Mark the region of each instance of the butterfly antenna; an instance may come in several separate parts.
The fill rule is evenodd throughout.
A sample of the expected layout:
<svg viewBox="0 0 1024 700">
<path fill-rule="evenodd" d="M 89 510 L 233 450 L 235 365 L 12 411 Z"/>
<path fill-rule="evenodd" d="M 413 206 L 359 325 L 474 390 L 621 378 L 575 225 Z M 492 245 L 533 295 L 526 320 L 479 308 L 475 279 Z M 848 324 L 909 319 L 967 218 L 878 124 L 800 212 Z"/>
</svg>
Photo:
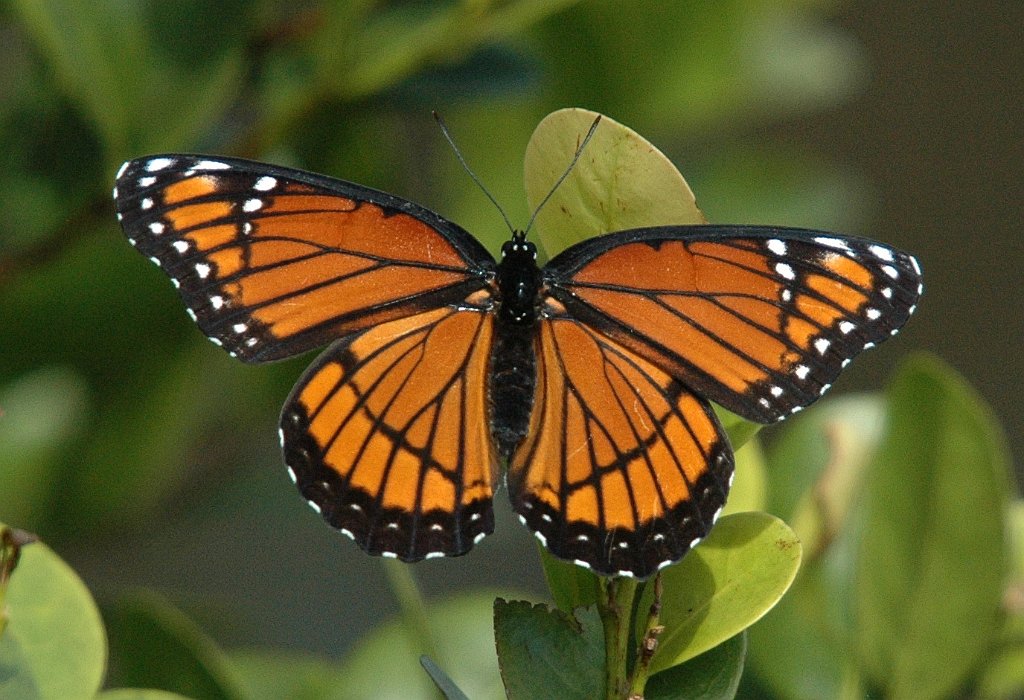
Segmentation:
<svg viewBox="0 0 1024 700">
<path fill-rule="evenodd" d="M 540 211 L 548 202 L 559 187 L 567 178 L 575 166 L 596 130 L 601 120 L 602 115 L 598 115 L 593 122 L 584 138 L 577 148 L 571 162 L 547 194 L 535 209 L 523 234 L 524 237 L 531 229 Z"/>
<path fill-rule="evenodd" d="M 455 143 L 441 115 L 436 111 L 432 111 L 433 116 L 437 122 L 442 133 L 454 152 L 459 161 L 465 170 L 474 182 L 498 210 L 510 231 L 514 236 L 516 232 L 504 210 L 495 198 L 487 189 L 482 182 L 472 170 Z"/>
</svg>

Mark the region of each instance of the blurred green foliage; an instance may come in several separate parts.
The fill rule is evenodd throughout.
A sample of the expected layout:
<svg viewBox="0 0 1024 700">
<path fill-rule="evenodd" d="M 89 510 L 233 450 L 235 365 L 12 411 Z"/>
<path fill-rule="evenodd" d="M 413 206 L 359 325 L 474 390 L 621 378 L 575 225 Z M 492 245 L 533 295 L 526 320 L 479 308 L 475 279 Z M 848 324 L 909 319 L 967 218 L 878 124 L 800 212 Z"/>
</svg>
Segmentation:
<svg viewBox="0 0 1024 700">
<path fill-rule="evenodd" d="M 692 184 L 709 219 L 855 230 L 862 217 L 859 180 L 818 155 L 749 136 L 756 127 L 836 105 L 866 78 L 857 45 L 828 24 L 826 0 L 679 2 L 532 0 L 395 1 L 55 2 L 7 0 L 0 7 L 0 520 L 34 531 L 67 556 L 113 540 L 138 543 L 192 499 L 277 522 L 263 507 L 238 495 L 247 465 L 304 360 L 247 372 L 217 352 L 193 329 L 168 284 L 124 243 L 113 216 L 108 190 L 121 160 L 157 151 L 201 151 L 253 157 L 328 173 L 415 199 L 465 226 L 495 251 L 507 232 L 443 145 L 428 110 L 443 112 L 474 168 L 519 224 L 528 219 L 520 166 L 527 138 L 543 114 L 566 105 L 585 105 L 628 123 L 667 150 Z M 748 632 L 651 679 L 650 697 L 673 697 L 675 670 L 697 697 L 770 697 L 1014 697 L 1024 686 L 1024 514 L 1007 481 L 1008 460 L 997 423 L 961 379 L 934 359 L 921 356 L 905 363 L 886 394 L 829 400 L 785 425 L 767 451 L 762 508 L 786 520 L 804 541 L 805 563 L 788 597 Z M 363 697 L 387 680 L 402 698 L 432 697 L 405 620 L 384 624 L 337 662 L 338 649 L 224 651 L 159 595 L 135 593 L 105 606 L 113 657 L 107 682 L 158 686 L 196 697 Z M 64 686 L 24 697 L 89 697 L 100 685 L 106 663 L 103 625 L 82 582 L 44 544 L 29 545 L 5 595 L 11 622 L 0 641 L 0 691 Z M 454 592 L 424 612 L 442 670 L 473 698 L 499 695 L 490 594 Z M 260 620 L 278 599 L 232 600 L 232 617 Z M 38 642 L 70 639 L 79 656 L 57 665 Z M 297 626 L 340 625 L 324 611 L 309 607 Z M 593 591 L 555 591 L 564 615 Z M 168 698 L 157 691 L 108 691 L 103 698 Z M 345 572 L 313 561 L 325 589 Z M 168 550 L 169 567 L 193 571 L 186 555 Z M 285 570 L 278 585 L 284 597 L 298 575 Z M 110 556 L 103 580 L 118 580 L 117 556 Z M 132 640 L 154 646 L 141 661 Z M 174 596 L 199 608 L 192 592 Z M 243 551 L 272 545 L 238 542 Z"/>
</svg>

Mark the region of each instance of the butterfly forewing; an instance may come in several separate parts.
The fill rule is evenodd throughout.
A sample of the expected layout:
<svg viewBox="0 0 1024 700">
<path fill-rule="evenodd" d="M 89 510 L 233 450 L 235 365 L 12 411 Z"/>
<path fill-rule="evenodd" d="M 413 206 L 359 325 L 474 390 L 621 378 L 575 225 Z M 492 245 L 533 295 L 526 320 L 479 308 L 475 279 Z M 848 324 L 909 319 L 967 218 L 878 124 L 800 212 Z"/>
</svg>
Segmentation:
<svg viewBox="0 0 1024 700">
<path fill-rule="evenodd" d="M 118 214 L 130 242 L 169 274 L 199 326 L 215 342 L 245 361 L 274 360 L 322 346 L 342 335 L 431 308 L 455 302 L 485 286 L 495 264 L 485 249 L 465 231 L 417 205 L 358 185 L 298 171 L 234 159 L 168 155 L 130 161 L 121 168 L 115 189 Z"/>
<path fill-rule="evenodd" d="M 601 574 L 645 577 L 683 556 L 707 533 L 725 502 L 733 469 L 732 452 L 711 408 L 671 376 L 617 342 L 554 310 L 541 321 L 537 341 L 538 373 L 529 435 L 510 460 L 508 482 L 514 509 L 556 556 L 584 565 Z"/>
<path fill-rule="evenodd" d="M 824 393 L 853 356 L 894 334 L 912 314 L 921 291 L 920 269 L 914 257 L 875 242 L 798 229 L 732 226 L 684 226 L 631 230 L 585 241 L 552 260 L 544 270 L 549 292 L 575 317 L 626 345 L 705 397 L 750 420 L 769 423 L 807 405 Z"/>
</svg>

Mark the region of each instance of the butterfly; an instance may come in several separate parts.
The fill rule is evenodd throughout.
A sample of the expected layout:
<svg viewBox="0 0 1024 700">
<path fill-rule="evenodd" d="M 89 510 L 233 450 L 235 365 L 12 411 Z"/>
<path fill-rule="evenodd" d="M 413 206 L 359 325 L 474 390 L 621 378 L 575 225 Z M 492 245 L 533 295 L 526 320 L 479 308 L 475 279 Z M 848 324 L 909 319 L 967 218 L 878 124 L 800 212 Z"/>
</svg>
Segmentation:
<svg viewBox="0 0 1024 700">
<path fill-rule="evenodd" d="M 170 154 L 131 160 L 119 168 L 114 192 L 118 216 L 130 243 L 168 274 L 202 332 L 237 359 L 253 363 L 278 360 L 328 345 L 297 382 L 281 413 L 280 437 L 290 476 L 313 509 L 368 553 L 411 561 L 464 554 L 494 529 L 492 502 L 502 464 L 512 507 L 551 554 L 602 574 L 644 578 L 681 558 L 705 536 L 721 512 L 734 476 L 734 455 L 710 401 L 760 424 L 777 421 L 815 401 L 856 354 L 896 333 L 913 312 L 923 288 L 916 258 L 879 242 L 820 231 L 760 226 L 686 225 L 625 230 L 582 241 L 538 267 L 536 245 L 514 231 L 497 260 L 465 229 L 416 204 L 385 192 L 304 171 L 226 157 Z"/>
</svg>

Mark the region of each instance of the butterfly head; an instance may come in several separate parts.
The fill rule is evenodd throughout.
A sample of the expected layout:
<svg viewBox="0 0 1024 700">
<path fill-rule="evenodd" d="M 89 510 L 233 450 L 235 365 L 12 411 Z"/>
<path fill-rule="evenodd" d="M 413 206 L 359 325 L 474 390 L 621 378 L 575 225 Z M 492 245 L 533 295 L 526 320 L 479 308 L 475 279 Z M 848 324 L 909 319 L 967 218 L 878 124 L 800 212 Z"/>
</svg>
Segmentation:
<svg viewBox="0 0 1024 700">
<path fill-rule="evenodd" d="M 537 249 L 535 244 L 526 240 L 526 235 L 524 231 L 514 231 L 512 239 L 504 243 L 501 250 L 501 259 L 504 264 L 507 260 L 509 264 L 516 262 L 529 260 L 535 261 L 537 256 Z"/>
<path fill-rule="evenodd" d="M 535 321 L 538 295 L 541 283 L 541 274 L 536 262 L 537 250 L 535 244 L 525 239 L 525 233 L 517 230 L 511 240 L 503 244 L 501 259 L 498 268 L 498 287 L 500 303 L 500 315 L 515 324 L 528 324 Z"/>
</svg>

